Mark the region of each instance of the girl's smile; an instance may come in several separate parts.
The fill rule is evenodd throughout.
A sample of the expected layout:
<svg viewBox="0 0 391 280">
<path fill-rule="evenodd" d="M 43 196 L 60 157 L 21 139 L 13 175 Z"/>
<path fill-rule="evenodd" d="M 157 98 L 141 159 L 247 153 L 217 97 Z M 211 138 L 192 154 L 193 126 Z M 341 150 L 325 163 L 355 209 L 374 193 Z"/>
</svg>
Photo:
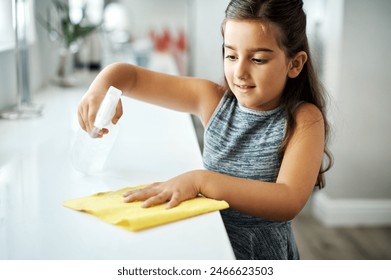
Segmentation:
<svg viewBox="0 0 391 280">
<path fill-rule="evenodd" d="M 237 83 L 233 84 L 236 86 L 234 87 L 237 87 L 239 91 L 246 93 L 250 91 L 250 90 L 255 88 L 256 86 L 249 85 L 243 84 L 235 84 Z"/>
</svg>

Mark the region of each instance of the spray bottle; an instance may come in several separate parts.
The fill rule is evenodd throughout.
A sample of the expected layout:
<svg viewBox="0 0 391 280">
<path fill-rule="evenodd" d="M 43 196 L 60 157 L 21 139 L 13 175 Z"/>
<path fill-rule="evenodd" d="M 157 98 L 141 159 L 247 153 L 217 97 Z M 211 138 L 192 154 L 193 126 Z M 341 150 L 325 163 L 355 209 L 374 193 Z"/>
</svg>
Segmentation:
<svg viewBox="0 0 391 280">
<path fill-rule="evenodd" d="M 118 89 L 112 86 L 111 86 L 107 92 L 100 106 L 95 119 L 94 126 L 90 134 L 88 134 L 80 128 L 78 130 L 72 146 L 71 155 L 71 160 L 74 168 L 83 173 L 88 174 L 92 174 L 97 173 L 103 170 L 104 166 L 116 139 L 118 132 L 118 125 L 112 124 L 112 119 L 115 113 L 117 105 L 120 99 L 122 92 Z M 109 133 L 101 138 L 96 138 L 103 127 L 109 129 Z"/>
</svg>

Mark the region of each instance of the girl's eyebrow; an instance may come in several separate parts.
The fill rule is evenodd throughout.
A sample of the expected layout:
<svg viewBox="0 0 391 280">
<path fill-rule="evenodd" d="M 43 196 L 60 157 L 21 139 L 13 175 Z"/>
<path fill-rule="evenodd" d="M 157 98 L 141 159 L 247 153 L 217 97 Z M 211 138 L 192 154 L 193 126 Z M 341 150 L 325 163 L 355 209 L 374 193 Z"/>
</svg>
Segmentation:
<svg viewBox="0 0 391 280">
<path fill-rule="evenodd" d="M 247 51 L 252 52 L 254 53 L 257 52 L 275 52 L 272 50 L 267 48 L 263 48 L 259 47 L 261 48 L 252 48 Z M 227 48 L 235 51 L 236 49 L 232 46 L 228 45 L 224 43 L 224 48 Z"/>
</svg>

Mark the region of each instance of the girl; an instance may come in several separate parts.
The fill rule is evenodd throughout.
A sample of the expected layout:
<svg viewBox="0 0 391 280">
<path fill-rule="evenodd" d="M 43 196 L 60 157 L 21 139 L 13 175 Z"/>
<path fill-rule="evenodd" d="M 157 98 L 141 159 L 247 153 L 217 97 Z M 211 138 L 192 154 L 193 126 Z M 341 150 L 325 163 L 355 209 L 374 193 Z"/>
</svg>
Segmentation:
<svg viewBox="0 0 391 280">
<path fill-rule="evenodd" d="M 203 157 L 205 170 L 196 170 L 181 174 L 165 182 L 154 183 L 142 190 L 131 191 L 124 194 L 124 202 L 144 201 L 143 208 L 168 202 L 165 207 L 172 208 L 185 200 L 193 198 L 200 194 L 210 198 L 228 201 L 230 208 L 220 212 L 237 259 L 298 259 L 299 255 L 292 232 L 290 221 L 301 211 L 315 186 L 324 187 L 322 160 L 326 150 L 328 126 L 325 116 L 324 99 L 311 62 L 306 35 L 306 18 L 301 0 L 232 0 L 227 7 L 225 19 L 222 24 L 225 84 L 221 86 L 207 80 L 166 75 L 131 65 L 119 63 L 107 66 L 96 78 L 81 101 L 78 113 L 80 125 L 89 133 L 92 129 L 96 112 L 108 88 L 112 85 L 122 90 L 127 96 L 176 110 L 188 112 L 199 117 L 205 128 L 205 143 Z M 117 123 L 123 111 L 120 103 L 112 122 Z M 109 132 L 103 128 L 100 137 Z"/>
</svg>

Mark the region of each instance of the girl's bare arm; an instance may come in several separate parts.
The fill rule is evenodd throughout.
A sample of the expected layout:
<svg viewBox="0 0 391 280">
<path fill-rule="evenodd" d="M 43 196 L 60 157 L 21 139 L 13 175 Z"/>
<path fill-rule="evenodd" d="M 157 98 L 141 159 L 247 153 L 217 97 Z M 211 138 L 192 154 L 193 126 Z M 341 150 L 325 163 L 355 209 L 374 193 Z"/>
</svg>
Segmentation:
<svg viewBox="0 0 391 280">
<path fill-rule="evenodd" d="M 324 123 L 320 112 L 314 105 L 304 104 L 299 107 L 296 116 L 297 126 L 294 134 L 287 147 L 276 182 L 272 183 L 233 177 L 206 170 L 198 170 L 185 173 L 165 182 L 153 184 L 145 190 L 131 192 L 124 194 L 126 201 L 145 200 L 144 207 L 160 204 L 168 201 L 168 208 L 173 207 L 182 201 L 193 197 L 200 193 L 207 197 L 227 201 L 232 208 L 251 215 L 276 220 L 289 220 L 295 217 L 304 206 L 313 190 L 322 161 L 324 145 Z"/>
<path fill-rule="evenodd" d="M 222 94 L 220 86 L 207 80 L 169 75 L 152 71 L 132 65 L 124 63 L 115 63 L 108 66 L 99 73 L 80 102 L 78 112 L 79 122 L 82 128 L 89 132 L 92 128 L 98 108 L 108 88 L 113 86 L 121 90 L 125 96 L 131 97 L 139 100 L 179 111 L 188 112 L 198 116 L 204 124 L 206 123 L 220 99 Z M 113 123 L 116 123 L 122 114 L 122 103 L 117 106 L 117 111 L 113 119 Z"/>
</svg>

